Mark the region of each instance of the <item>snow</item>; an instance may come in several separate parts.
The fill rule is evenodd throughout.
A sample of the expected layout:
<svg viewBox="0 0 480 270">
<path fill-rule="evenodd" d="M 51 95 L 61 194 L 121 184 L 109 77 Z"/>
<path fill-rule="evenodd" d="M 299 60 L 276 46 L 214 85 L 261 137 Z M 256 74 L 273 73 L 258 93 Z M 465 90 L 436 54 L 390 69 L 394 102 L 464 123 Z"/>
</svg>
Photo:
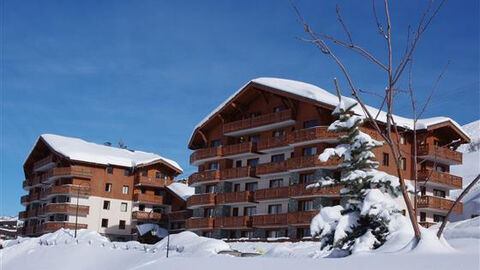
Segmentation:
<svg viewBox="0 0 480 270">
<path fill-rule="evenodd" d="M 184 200 L 186 200 L 195 193 L 195 189 L 192 187 L 190 187 L 187 185 L 179 182 L 175 182 L 166 187 L 169 189 L 180 197 Z"/>
<path fill-rule="evenodd" d="M 243 86 L 221 104 L 196 125 L 190 137 L 192 137 L 195 130 L 202 126 L 245 88 L 250 83 L 255 83 L 269 87 L 288 93 L 307 98 L 331 107 L 336 107 L 338 103 L 338 97 L 335 95 L 319 87 L 308 83 L 288 79 L 265 77 L 254 79 Z M 417 130 L 426 129 L 430 126 L 445 122 L 450 122 L 460 130 L 464 135 L 468 137 L 468 133 L 464 131 L 460 125 L 449 117 L 434 117 L 433 118 L 419 119 L 416 126 Z M 405 117 L 394 115 L 394 119 L 398 126 L 413 130 L 413 120 Z M 378 121 L 385 123 L 387 118 L 386 116 L 386 112 L 381 111 L 378 117 Z M 354 99 L 342 96 L 342 100 L 347 104 L 350 104 L 356 102 Z M 368 111 L 373 115 L 376 115 L 379 110 L 370 106 L 366 106 Z M 364 116 L 365 114 L 361 108 L 358 106 L 354 110 L 359 116 Z"/>
<path fill-rule="evenodd" d="M 413 235 L 408 223 L 390 237 L 384 245 L 377 250 L 358 253 L 344 258 L 324 258 L 326 254 L 319 251 L 319 242 L 279 242 L 275 243 L 255 242 L 240 242 L 226 243 L 222 241 L 197 236 L 190 232 L 171 235 L 169 257 L 165 259 L 166 247 L 166 239 L 154 245 L 146 245 L 133 241 L 124 243 L 112 242 L 93 231 L 80 230 L 78 234 L 78 242 L 74 239 L 70 230 L 62 230 L 36 238 L 21 238 L 4 242 L 7 246 L 0 251 L 1 269 L 36 269 L 40 270 L 63 269 L 75 270 L 90 269 L 116 270 L 120 269 L 137 270 L 163 269 L 234 270 L 274 269 L 278 270 L 303 269 L 335 269 L 339 270 L 364 269 L 387 269 L 391 270 L 420 269 L 450 270 L 455 269 L 479 269 L 480 264 L 478 255 L 480 234 L 479 226 L 480 218 L 467 221 L 448 224 L 445 233 L 445 240 L 455 251 L 430 236 L 437 232 L 435 228 L 426 229 L 421 232 L 428 237 L 421 245 L 422 249 L 412 251 L 404 249 Z M 229 249 L 264 254 L 258 257 L 238 258 L 227 255 L 219 255 L 217 251 Z"/>
<path fill-rule="evenodd" d="M 153 153 L 119 148 L 88 142 L 78 138 L 68 137 L 52 134 L 42 134 L 39 138 L 43 139 L 53 150 L 72 160 L 107 165 L 114 165 L 126 167 L 134 167 L 158 161 L 161 161 L 171 166 L 180 172 L 184 172 L 178 163 L 172 160 Z"/>
</svg>

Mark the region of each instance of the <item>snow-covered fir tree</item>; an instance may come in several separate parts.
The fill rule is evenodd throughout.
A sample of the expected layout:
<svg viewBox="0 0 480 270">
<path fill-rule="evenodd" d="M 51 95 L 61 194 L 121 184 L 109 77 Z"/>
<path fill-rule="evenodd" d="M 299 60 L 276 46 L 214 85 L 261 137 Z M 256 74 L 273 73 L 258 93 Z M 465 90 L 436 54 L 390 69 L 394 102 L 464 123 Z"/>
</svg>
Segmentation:
<svg viewBox="0 0 480 270">
<path fill-rule="evenodd" d="M 323 250 L 340 250 L 349 253 L 356 251 L 375 249 L 384 243 L 389 232 L 389 222 L 396 215 L 401 215 L 397 205 L 393 199 L 400 193 L 398 178 L 376 170 L 378 163 L 372 149 L 381 146 L 382 142 L 372 139 L 369 135 L 362 132 L 359 128 L 363 123 L 363 117 L 354 114 L 353 108 L 358 104 L 350 99 L 340 98 L 339 103 L 332 114 L 338 116 L 337 120 L 329 126 L 328 131 L 341 133 L 339 144 L 334 148 L 327 148 L 319 157 L 320 161 L 324 162 L 331 158 L 341 158 L 342 162 L 339 166 L 341 173 L 340 179 L 334 179 L 329 177 L 323 178 L 307 188 L 317 188 L 334 185 L 343 185 L 341 192 L 343 199 L 341 205 L 330 207 L 323 207 L 318 215 L 312 220 L 311 229 L 313 235 L 320 237 Z"/>
</svg>

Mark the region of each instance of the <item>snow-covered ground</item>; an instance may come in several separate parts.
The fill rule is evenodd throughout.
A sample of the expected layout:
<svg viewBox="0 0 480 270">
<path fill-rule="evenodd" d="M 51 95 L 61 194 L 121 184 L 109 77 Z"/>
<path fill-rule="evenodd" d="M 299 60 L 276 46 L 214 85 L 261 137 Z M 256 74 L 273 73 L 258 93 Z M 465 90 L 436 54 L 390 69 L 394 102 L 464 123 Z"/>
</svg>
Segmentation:
<svg viewBox="0 0 480 270">
<path fill-rule="evenodd" d="M 201 237 L 189 232 L 171 235 L 169 258 L 165 258 L 166 252 L 166 238 L 155 245 L 145 245 L 134 241 L 123 243 L 110 241 L 93 231 L 81 230 L 76 241 L 72 235 L 72 231 L 62 230 L 36 238 L 24 238 L 4 242 L 5 249 L 0 250 L 0 270 L 21 269 L 67 269 L 71 270 L 82 269 L 132 269 L 207 269 L 211 270 L 262 269 L 327 269 L 384 269 L 436 269 L 479 269 L 480 217 L 465 221 L 449 224 L 445 232 L 447 244 L 438 245 L 439 241 L 433 240 L 435 228 L 423 232 L 427 239 L 417 250 L 402 249 L 408 242 L 405 234 L 393 236 L 382 248 L 373 252 L 362 253 L 343 258 L 324 258 L 318 250 L 318 242 L 277 243 L 245 242 L 225 243 L 224 241 Z M 260 253 L 264 254 L 257 257 L 241 258 L 217 254 L 218 252 L 232 249 L 248 252 Z"/>
</svg>

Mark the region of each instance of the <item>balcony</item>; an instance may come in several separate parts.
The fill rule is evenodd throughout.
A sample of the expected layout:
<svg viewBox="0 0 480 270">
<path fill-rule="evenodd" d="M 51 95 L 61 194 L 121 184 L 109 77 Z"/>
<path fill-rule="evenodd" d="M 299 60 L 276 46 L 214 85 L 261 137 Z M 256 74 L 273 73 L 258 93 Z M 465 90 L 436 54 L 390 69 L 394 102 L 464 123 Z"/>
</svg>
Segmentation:
<svg viewBox="0 0 480 270">
<path fill-rule="evenodd" d="M 24 195 L 22 196 L 21 197 L 21 204 L 24 205 L 28 203 L 29 201 L 29 195 Z"/>
<path fill-rule="evenodd" d="M 275 214 L 261 215 L 253 216 L 252 219 L 252 227 L 286 227 L 288 223 L 288 216 L 287 212 L 282 214 Z"/>
<path fill-rule="evenodd" d="M 256 178 L 256 168 L 254 167 L 246 166 L 248 167 L 243 167 L 224 169 L 220 170 L 220 179 L 223 180 L 230 180 L 250 178 Z"/>
<path fill-rule="evenodd" d="M 42 193 L 38 192 L 33 192 L 28 195 L 25 195 L 21 197 L 21 204 L 24 205 L 25 205 L 34 201 L 40 200 L 41 196 L 39 195 Z"/>
<path fill-rule="evenodd" d="M 269 200 L 288 199 L 289 195 L 289 187 L 277 187 L 279 188 L 274 188 L 262 189 L 256 190 L 254 194 L 254 201 Z"/>
<path fill-rule="evenodd" d="M 340 192 L 343 187 L 344 186 L 339 185 L 335 186 L 321 187 L 317 188 L 313 188 L 307 189 L 306 187 L 310 184 L 304 183 L 300 184 L 289 186 L 289 196 L 293 198 L 304 197 L 323 196 L 338 197 L 340 196 Z"/>
<path fill-rule="evenodd" d="M 221 193 L 217 194 L 216 199 L 216 203 L 219 204 L 225 204 L 246 203 L 253 203 L 254 201 L 254 193 L 251 191 L 242 191 L 244 192 L 239 192 Z"/>
<path fill-rule="evenodd" d="M 231 158 L 236 157 L 246 156 L 257 152 L 257 147 L 256 143 L 250 142 L 246 142 L 242 143 L 222 146 L 223 156 Z"/>
<path fill-rule="evenodd" d="M 314 217 L 320 212 L 316 210 L 313 211 L 302 211 L 298 212 L 288 213 L 288 224 L 291 225 L 310 225 L 311 222 L 313 218 Z"/>
<path fill-rule="evenodd" d="M 449 149 L 445 147 L 435 146 L 426 144 L 424 145 L 418 145 L 418 156 L 424 159 L 444 164 L 451 165 L 455 165 L 462 164 L 462 153 L 454 150 Z"/>
<path fill-rule="evenodd" d="M 223 129 L 225 135 L 230 136 L 236 136 L 254 133 L 270 129 L 283 127 L 294 124 L 295 122 L 293 115 L 291 110 L 288 109 L 283 111 L 262 115 L 245 119 L 227 123 L 224 124 Z"/>
<path fill-rule="evenodd" d="M 321 142 L 334 142 L 338 140 L 339 136 L 347 134 L 345 133 L 341 133 L 329 132 L 327 126 L 318 126 L 316 127 L 309 128 L 293 131 L 289 136 L 288 141 L 290 145 L 296 146 L 309 144 Z"/>
<path fill-rule="evenodd" d="M 50 221 L 41 225 L 41 232 L 43 233 L 54 232 L 62 228 L 74 230 L 75 228 L 75 223 L 71 222 L 54 221 Z M 77 224 L 77 229 L 87 229 L 87 224 L 79 224 L 81 223 Z"/>
<path fill-rule="evenodd" d="M 61 213 L 71 215 L 76 215 L 77 213 L 77 205 L 75 204 L 63 203 L 56 203 L 52 204 L 49 204 L 39 211 L 39 214 L 54 214 Z M 82 205 L 78 205 L 78 215 L 81 216 L 85 216 L 89 214 L 89 206 Z"/>
<path fill-rule="evenodd" d="M 33 171 L 42 171 L 47 170 L 55 166 L 54 160 L 54 156 L 52 155 L 48 155 L 48 156 L 35 162 L 33 166 Z"/>
<path fill-rule="evenodd" d="M 229 217 L 219 217 L 215 218 L 215 220 L 214 224 L 215 228 L 229 229 L 233 229 L 250 228 L 252 225 L 252 217 L 248 216 L 233 216 Z"/>
<path fill-rule="evenodd" d="M 44 199 L 49 196 L 54 195 L 64 195 L 85 196 L 89 196 L 91 191 L 90 187 L 85 186 L 69 185 L 63 185 L 59 186 L 52 186 L 41 192 L 41 198 Z"/>
<path fill-rule="evenodd" d="M 194 152 L 190 155 L 190 164 L 194 165 L 198 165 L 199 162 L 201 162 L 214 159 L 219 157 L 223 155 L 223 148 L 224 147 L 221 146 L 217 147 L 213 147 L 201 149 L 199 149 Z"/>
<path fill-rule="evenodd" d="M 277 137 L 268 137 L 270 138 L 260 140 L 257 147 L 259 151 L 266 152 L 273 151 L 271 150 L 276 150 L 289 147 L 287 136 L 281 136 Z"/>
<path fill-rule="evenodd" d="M 454 203 L 454 201 L 444 198 L 432 196 L 422 196 L 417 198 L 417 207 L 420 208 L 426 208 L 435 211 L 439 211 L 446 212 L 451 208 Z M 453 213 L 457 214 L 461 214 L 463 210 L 463 206 L 462 203 L 458 203 L 456 207 L 453 209 Z"/>
<path fill-rule="evenodd" d="M 28 190 L 32 185 L 32 181 L 28 179 L 27 179 L 22 182 L 22 186 L 24 190 Z"/>
<path fill-rule="evenodd" d="M 418 172 L 418 181 L 423 182 L 427 181 L 428 179 L 428 183 L 441 185 L 456 189 L 461 189 L 463 186 L 462 181 L 462 177 L 456 176 L 445 172 L 441 172 L 433 170 L 421 170 L 419 171 Z"/>
<path fill-rule="evenodd" d="M 215 202 L 216 194 L 210 193 L 206 193 L 208 194 L 199 194 L 190 196 L 187 200 L 187 207 L 190 208 L 204 206 L 211 206 L 215 205 Z"/>
<path fill-rule="evenodd" d="M 295 157 L 287 160 L 287 167 L 289 171 L 298 171 L 307 169 L 320 168 L 328 168 L 332 169 L 337 167 L 340 163 L 340 159 L 336 158 L 332 158 L 326 161 L 327 162 L 322 162 L 318 159 L 319 155 L 313 155 L 311 156 L 305 156 Z"/>
<path fill-rule="evenodd" d="M 185 220 L 191 217 L 192 215 L 192 211 L 190 210 L 179 210 L 181 211 L 176 211 L 168 213 L 168 217 L 169 221 L 176 221 Z"/>
<path fill-rule="evenodd" d="M 151 220 L 158 221 L 162 219 L 163 217 L 164 216 L 160 213 L 143 211 L 133 211 L 132 214 L 132 218 L 138 220 L 142 220 L 147 221 Z"/>
<path fill-rule="evenodd" d="M 152 204 L 159 204 L 159 205 L 164 203 L 163 196 L 160 195 L 148 194 L 137 193 L 133 195 L 133 201 L 136 202 L 140 202 Z"/>
<path fill-rule="evenodd" d="M 71 167 L 66 167 L 54 168 L 46 173 L 42 178 L 41 182 L 43 182 L 47 180 L 53 180 L 58 178 L 67 177 L 73 177 L 89 179 L 92 177 L 92 172 L 91 168 L 84 167 L 80 166 L 69 166 Z"/>
<path fill-rule="evenodd" d="M 214 228 L 214 218 L 208 217 L 206 218 L 191 218 L 186 221 L 186 228 L 192 230 L 210 230 Z"/>
<path fill-rule="evenodd" d="M 261 175 L 276 174 L 283 173 L 287 172 L 287 163 L 286 161 L 283 161 L 279 162 L 274 162 L 259 164 L 256 169 L 256 171 L 257 175 Z"/>
<path fill-rule="evenodd" d="M 27 217 L 27 211 L 21 211 L 20 213 L 19 211 L 18 218 L 18 219 L 23 220 L 21 219 L 26 219 Z"/>
<path fill-rule="evenodd" d="M 188 182 L 190 186 L 196 186 L 201 184 L 215 182 L 219 180 L 220 180 L 220 171 L 218 170 L 211 170 L 207 171 L 197 172 L 189 176 Z"/>
<path fill-rule="evenodd" d="M 141 186 L 161 187 L 164 187 L 168 185 L 171 181 L 171 180 L 160 178 L 144 176 L 136 176 L 135 179 L 135 184 Z"/>
</svg>

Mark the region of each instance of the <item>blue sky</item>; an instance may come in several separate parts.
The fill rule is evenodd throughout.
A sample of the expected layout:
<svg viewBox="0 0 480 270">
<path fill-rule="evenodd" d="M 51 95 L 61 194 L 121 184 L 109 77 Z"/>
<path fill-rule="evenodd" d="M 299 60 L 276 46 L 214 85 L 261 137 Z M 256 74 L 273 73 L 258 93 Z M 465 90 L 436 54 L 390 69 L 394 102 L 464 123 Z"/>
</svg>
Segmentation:
<svg viewBox="0 0 480 270">
<path fill-rule="evenodd" d="M 39 134 L 50 133 L 80 137 L 86 140 L 101 143 L 106 141 L 117 142 L 122 139 L 130 148 L 155 152 L 178 161 L 189 175 L 195 169 L 188 164 L 187 142 L 195 124 L 227 97 L 250 79 L 265 76 L 274 76 L 306 81 L 331 90 L 333 77 L 338 75 L 341 85 L 345 85 L 337 67 L 327 58 L 310 45 L 295 39 L 304 33 L 287 1 L 157 1 L 21 1 L 3 0 L 2 40 L 1 161 L 0 214 L 15 215 L 21 210 L 20 196 L 26 193 L 21 188 L 23 178 L 22 163 Z M 417 50 L 414 71 L 414 84 L 420 100 L 425 97 L 442 68 L 448 60 L 452 62 L 424 117 L 448 115 L 463 125 L 479 118 L 479 1 L 447 1 L 421 42 Z M 376 32 L 369 1 L 338 1 L 355 40 L 384 59 L 385 43 Z M 334 12 L 336 1 L 299 1 L 298 6 L 317 31 L 343 37 Z M 396 52 L 403 50 L 407 24 L 415 25 L 428 1 L 393 1 L 391 9 Z M 377 91 L 385 86 L 384 77 L 369 63 L 351 53 L 336 49 L 349 67 L 359 88 Z M 398 115 L 411 116 L 409 100 L 403 95 L 396 105 Z M 380 103 L 376 96 L 364 96 L 372 106 Z"/>
</svg>

